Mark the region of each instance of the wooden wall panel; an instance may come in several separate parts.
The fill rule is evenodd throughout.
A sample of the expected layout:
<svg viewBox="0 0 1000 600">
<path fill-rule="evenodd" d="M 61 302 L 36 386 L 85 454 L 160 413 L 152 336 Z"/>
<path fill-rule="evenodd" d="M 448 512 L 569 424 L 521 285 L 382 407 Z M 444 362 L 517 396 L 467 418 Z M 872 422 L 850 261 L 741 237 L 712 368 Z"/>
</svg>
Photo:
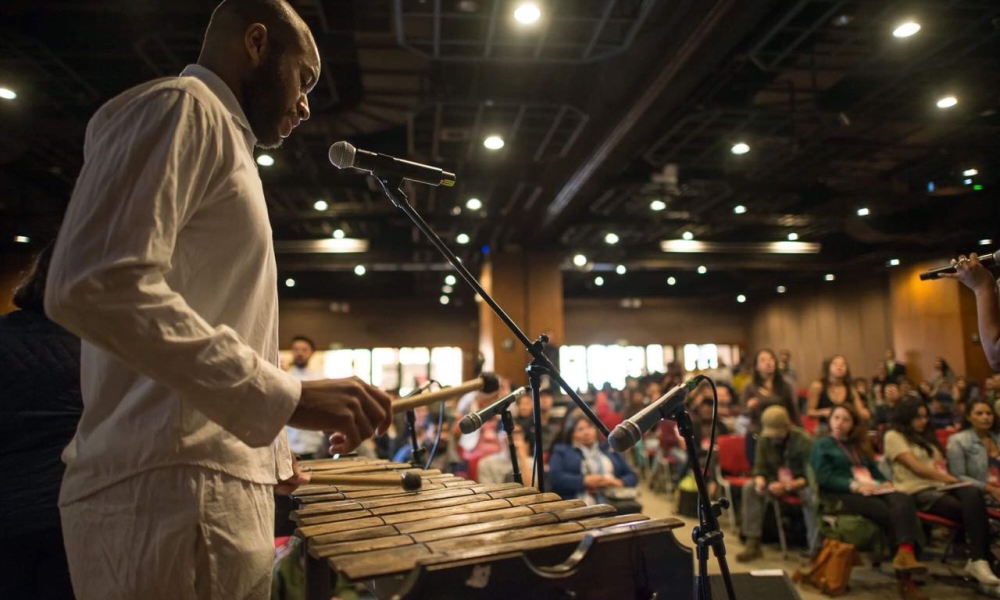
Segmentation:
<svg viewBox="0 0 1000 600">
<path fill-rule="evenodd" d="M 564 320 L 566 344 L 608 344 L 620 341 L 635 345 L 701 343 L 737 344 L 745 346 L 749 338 L 750 309 L 732 302 L 712 303 L 695 300 L 661 299 L 643 299 L 641 309 L 622 308 L 619 299 L 577 299 L 566 299 Z"/>
</svg>

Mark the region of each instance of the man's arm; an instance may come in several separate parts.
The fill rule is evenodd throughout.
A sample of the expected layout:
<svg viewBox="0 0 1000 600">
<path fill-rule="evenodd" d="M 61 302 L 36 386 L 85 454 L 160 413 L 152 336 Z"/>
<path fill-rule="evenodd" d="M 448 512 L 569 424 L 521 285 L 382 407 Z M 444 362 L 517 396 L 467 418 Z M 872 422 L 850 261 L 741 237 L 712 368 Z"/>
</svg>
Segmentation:
<svg viewBox="0 0 1000 600">
<path fill-rule="evenodd" d="M 976 298 L 979 334 L 983 350 L 992 369 L 996 372 L 1000 371 L 1000 305 L 998 301 L 997 283 L 991 274 L 980 262 L 976 254 L 972 253 L 968 258 L 962 256 L 951 262 L 956 266 L 957 272 L 953 274 L 942 274 L 943 277 L 957 279 L 974 292 Z"/>
</svg>

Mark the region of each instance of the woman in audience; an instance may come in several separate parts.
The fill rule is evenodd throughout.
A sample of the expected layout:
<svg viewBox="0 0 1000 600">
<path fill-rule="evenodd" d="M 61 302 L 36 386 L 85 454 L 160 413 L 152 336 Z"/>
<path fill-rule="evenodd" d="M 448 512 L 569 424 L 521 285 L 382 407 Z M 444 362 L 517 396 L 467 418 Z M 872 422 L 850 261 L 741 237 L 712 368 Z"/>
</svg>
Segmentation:
<svg viewBox="0 0 1000 600">
<path fill-rule="evenodd" d="M 857 514 L 870 519 L 888 531 L 891 541 L 897 549 L 892 563 L 897 575 L 897 585 L 903 600 L 917 600 L 926 598 L 915 586 L 911 578 L 913 572 L 926 571 L 926 566 L 917 561 L 914 554 L 918 524 L 914 499 L 909 495 L 895 492 L 877 466 L 867 432 L 867 425 L 851 403 L 841 403 L 830 409 L 829 417 L 830 435 L 815 440 L 809 460 L 822 497 L 827 506 L 838 506 L 837 512 Z"/>
<path fill-rule="evenodd" d="M 846 358 L 841 355 L 836 355 L 824 362 L 823 369 L 823 378 L 812 383 L 808 391 L 807 400 L 807 414 L 812 417 L 827 420 L 834 407 L 843 404 L 850 404 L 860 417 L 862 423 L 867 424 L 871 416 L 869 411 L 851 385 L 852 379 Z"/>
<path fill-rule="evenodd" d="M 990 403 L 984 400 L 972 400 L 966 407 L 964 415 L 963 430 L 949 437 L 947 445 L 948 470 L 961 480 L 969 482 L 984 493 L 989 504 L 1000 507 L 1000 419 L 997 419 Z"/>
<path fill-rule="evenodd" d="M 937 357 L 933 366 L 933 372 L 931 376 L 930 382 L 932 389 L 936 389 L 942 381 L 946 382 L 950 385 L 954 384 L 955 380 L 955 374 L 943 357 Z"/>
<path fill-rule="evenodd" d="M 637 477 L 624 460 L 621 454 L 610 451 L 608 443 L 599 443 L 596 429 L 582 412 L 574 412 L 566 422 L 550 453 L 548 478 L 553 491 L 565 499 L 582 499 L 589 504 L 598 504 L 604 501 L 603 491 L 609 488 L 636 487 Z"/>
<path fill-rule="evenodd" d="M 752 380 L 746 384 L 741 393 L 741 403 L 750 415 L 750 424 L 746 437 L 746 455 L 752 466 L 756 451 L 756 442 L 761 429 L 761 415 L 766 408 L 773 405 L 780 405 L 785 407 L 793 424 L 797 426 L 801 425 L 793 392 L 786 379 L 777 372 L 777 357 L 772 350 L 766 348 L 758 351 L 754 358 L 754 368 Z"/>
<path fill-rule="evenodd" d="M 884 437 L 885 455 L 892 467 L 893 485 L 897 491 L 911 495 L 919 510 L 961 523 L 965 532 L 970 559 L 965 568 L 965 572 L 985 586 L 999 586 L 1000 580 L 994 574 L 987 559 L 990 555 L 988 534 L 989 528 L 985 502 L 982 493 L 971 485 L 951 489 L 950 484 L 959 483 L 959 479 L 947 471 L 945 461 L 932 427 L 930 427 L 927 407 L 920 400 L 905 398 L 897 405 L 892 418 L 892 429 Z"/>
</svg>

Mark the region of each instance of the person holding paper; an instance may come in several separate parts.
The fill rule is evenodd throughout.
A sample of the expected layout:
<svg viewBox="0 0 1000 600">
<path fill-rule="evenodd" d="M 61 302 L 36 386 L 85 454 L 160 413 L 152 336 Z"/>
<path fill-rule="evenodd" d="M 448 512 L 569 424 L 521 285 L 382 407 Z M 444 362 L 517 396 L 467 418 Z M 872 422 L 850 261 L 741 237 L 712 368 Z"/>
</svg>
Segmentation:
<svg viewBox="0 0 1000 600">
<path fill-rule="evenodd" d="M 949 437 L 946 453 L 949 471 L 961 480 L 983 491 L 988 504 L 1000 506 L 1000 420 L 996 419 L 991 403 L 983 399 L 977 399 L 968 403 L 964 411 L 963 430 Z"/>
<path fill-rule="evenodd" d="M 916 600 L 927 598 L 915 585 L 911 577 L 912 572 L 926 572 L 926 566 L 916 560 L 914 553 L 918 529 L 915 504 L 911 495 L 897 492 L 877 467 L 867 432 L 867 423 L 862 420 L 851 402 L 835 405 L 829 415 L 830 435 L 814 441 L 810 462 L 822 497 L 826 506 L 839 506 L 836 512 L 857 514 L 869 519 L 886 529 L 897 550 L 892 562 L 897 575 L 897 584 L 901 597 L 907 600 Z"/>
<path fill-rule="evenodd" d="M 885 455 L 892 466 L 894 487 L 899 491 L 912 496 L 918 509 L 963 524 L 970 558 L 965 568 L 966 573 L 985 586 L 1000 586 L 1000 581 L 993 572 L 987 559 L 990 555 L 988 534 L 989 526 L 984 497 L 981 492 L 969 483 L 963 483 L 954 475 L 947 471 L 946 462 L 929 420 L 927 407 L 917 398 L 905 398 L 897 405 L 891 421 L 892 429 L 885 436 Z"/>
</svg>

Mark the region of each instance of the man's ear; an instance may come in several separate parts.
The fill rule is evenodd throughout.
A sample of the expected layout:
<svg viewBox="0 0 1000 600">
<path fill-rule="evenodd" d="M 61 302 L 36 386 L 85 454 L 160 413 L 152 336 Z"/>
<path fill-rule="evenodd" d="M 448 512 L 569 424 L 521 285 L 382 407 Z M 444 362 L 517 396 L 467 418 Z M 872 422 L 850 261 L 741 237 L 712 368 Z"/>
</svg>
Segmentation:
<svg viewBox="0 0 1000 600">
<path fill-rule="evenodd" d="M 257 67 L 262 61 L 269 42 L 267 27 L 259 23 L 254 23 L 247 28 L 244 38 L 244 45 L 253 67 Z"/>
</svg>

